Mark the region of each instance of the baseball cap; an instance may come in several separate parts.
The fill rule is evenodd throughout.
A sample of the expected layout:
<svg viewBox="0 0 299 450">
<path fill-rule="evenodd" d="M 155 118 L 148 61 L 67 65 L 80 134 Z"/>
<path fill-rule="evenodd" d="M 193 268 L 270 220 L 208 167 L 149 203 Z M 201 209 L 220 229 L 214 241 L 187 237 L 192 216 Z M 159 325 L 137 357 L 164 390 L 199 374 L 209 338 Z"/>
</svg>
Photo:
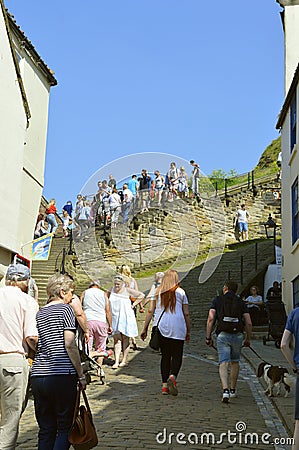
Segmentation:
<svg viewBox="0 0 299 450">
<path fill-rule="evenodd" d="M 6 274 L 6 279 L 9 280 L 21 281 L 26 280 L 30 278 L 30 271 L 28 267 L 22 264 L 10 264 L 8 267 Z"/>
</svg>

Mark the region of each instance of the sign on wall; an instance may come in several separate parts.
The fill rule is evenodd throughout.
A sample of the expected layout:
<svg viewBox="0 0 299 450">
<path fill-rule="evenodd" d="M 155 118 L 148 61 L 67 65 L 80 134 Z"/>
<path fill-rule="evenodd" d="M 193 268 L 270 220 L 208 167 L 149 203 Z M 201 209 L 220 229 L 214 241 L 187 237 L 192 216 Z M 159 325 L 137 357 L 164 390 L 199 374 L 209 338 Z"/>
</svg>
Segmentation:
<svg viewBox="0 0 299 450">
<path fill-rule="evenodd" d="M 48 234 L 44 236 L 33 241 L 32 240 L 31 249 L 31 257 L 32 261 L 42 260 L 46 261 L 49 257 L 51 248 L 53 235 L 52 234 Z"/>
</svg>

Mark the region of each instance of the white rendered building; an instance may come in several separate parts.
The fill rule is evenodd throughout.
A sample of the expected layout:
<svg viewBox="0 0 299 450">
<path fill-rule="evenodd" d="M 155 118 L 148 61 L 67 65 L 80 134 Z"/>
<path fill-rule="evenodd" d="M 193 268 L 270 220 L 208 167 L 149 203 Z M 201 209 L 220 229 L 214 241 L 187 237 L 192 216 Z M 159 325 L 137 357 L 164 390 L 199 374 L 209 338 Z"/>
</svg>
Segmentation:
<svg viewBox="0 0 299 450">
<path fill-rule="evenodd" d="M 282 278 L 283 300 L 287 307 L 288 312 L 297 304 L 299 304 L 299 190 L 298 186 L 299 182 L 299 155 L 298 151 L 299 137 L 299 117 L 298 113 L 299 101 L 299 0 L 276 0 L 283 7 L 282 18 L 285 37 L 285 99 L 277 124 L 277 128 L 281 130 L 282 142 L 282 251 L 283 257 Z"/>
<path fill-rule="evenodd" d="M 52 72 L 38 54 L 33 45 L 17 25 L 13 17 L 7 11 L 4 6 L 3 0 L 0 0 L 0 121 L 0 269 L 0 276 L 10 262 L 15 253 L 23 253 L 24 256 L 29 257 L 30 246 L 25 244 L 32 240 L 43 189 L 47 131 L 49 95 L 51 86 L 55 86 L 57 82 Z"/>
</svg>

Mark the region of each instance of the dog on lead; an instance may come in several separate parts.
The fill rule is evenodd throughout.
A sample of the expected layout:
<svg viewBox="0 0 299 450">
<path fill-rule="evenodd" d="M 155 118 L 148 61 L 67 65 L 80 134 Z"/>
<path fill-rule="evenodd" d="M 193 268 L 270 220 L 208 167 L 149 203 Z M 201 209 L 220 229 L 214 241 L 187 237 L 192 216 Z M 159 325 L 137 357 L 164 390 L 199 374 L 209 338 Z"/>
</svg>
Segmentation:
<svg viewBox="0 0 299 450">
<path fill-rule="evenodd" d="M 276 396 L 279 396 L 281 392 L 281 386 L 284 385 L 285 391 L 285 397 L 287 397 L 290 391 L 290 388 L 294 385 L 296 381 L 295 377 L 294 377 L 289 374 L 287 369 L 279 366 L 273 366 L 262 361 L 258 367 L 257 376 L 259 378 L 263 376 L 265 381 L 267 384 L 267 388 L 265 394 L 271 397 L 275 396 L 274 395 L 274 387 L 277 386 L 277 391 Z"/>
</svg>

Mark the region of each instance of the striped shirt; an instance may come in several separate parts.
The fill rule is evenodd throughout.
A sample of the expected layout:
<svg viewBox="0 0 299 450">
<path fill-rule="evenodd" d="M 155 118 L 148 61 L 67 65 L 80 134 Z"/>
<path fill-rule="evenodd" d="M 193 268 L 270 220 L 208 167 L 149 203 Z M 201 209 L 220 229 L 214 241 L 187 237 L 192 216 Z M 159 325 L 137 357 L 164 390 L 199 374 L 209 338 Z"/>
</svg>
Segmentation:
<svg viewBox="0 0 299 450">
<path fill-rule="evenodd" d="M 75 315 L 71 306 L 67 304 L 59 303 L 43 307 L 36 315 L 38 334 L 38 349 L 34 361 L 32 369 L 32 376 L 67 375 L 76 374 L 76 371 L 69 357 L 65 347 L 64 334 L 64 330 L 71 330 L 75 332 L 76 328 L 75 323 Z"/>
</svg>

